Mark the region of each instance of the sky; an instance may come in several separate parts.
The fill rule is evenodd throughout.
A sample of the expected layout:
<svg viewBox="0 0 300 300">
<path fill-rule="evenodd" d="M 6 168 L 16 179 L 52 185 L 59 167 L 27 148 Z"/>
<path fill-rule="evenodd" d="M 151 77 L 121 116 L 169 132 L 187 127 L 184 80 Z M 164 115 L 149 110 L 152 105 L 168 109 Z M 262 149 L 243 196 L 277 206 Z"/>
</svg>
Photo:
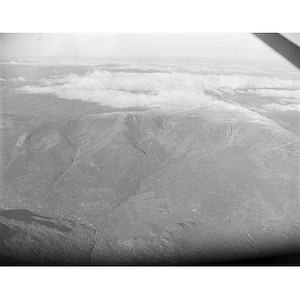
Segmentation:
<svg viewBox="0 0 300 300">
<path fill-rule="evenodd" d="M 171 33 L 167 34 L 161 33 L 152 34 L 148 33 L 143 34 L 139 33 L 101 34 L 65 34 L 61 33 L 51 34 L 0 34 L 0 54 L 2 58 L 11 57 L 38 58 L 52 58 L 57 57 L 83 59 L 113 57 L 188 57 L 223 58 L 256 59 L 277 59 L 279 55 L 251 34 L 246 33 L 232 34 L 228 33 L 220 34 L 216 33 L 210 34 L 200 33 L 202 34 L 190 33 L 181 34 Z"/>
</svg>

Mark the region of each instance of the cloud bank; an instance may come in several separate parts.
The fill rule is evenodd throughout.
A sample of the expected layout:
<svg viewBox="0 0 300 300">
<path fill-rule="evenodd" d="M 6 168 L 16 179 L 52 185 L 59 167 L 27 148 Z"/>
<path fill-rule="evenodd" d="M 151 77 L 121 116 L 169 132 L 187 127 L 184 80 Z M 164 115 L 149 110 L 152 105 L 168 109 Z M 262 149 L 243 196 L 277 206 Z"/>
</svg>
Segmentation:
<svg viewBox="0 0 300 300">
<path fill-rule="evenodd" d="M 66 76 L 41 80 L 38 86 L 27 85 L 16 90 L 19 92 L 33 94 L 52 94 L 59 98 L 95 102 L 103 105 L 121 108 L 134 107 L 199 107 L 206 105 L 216 104 L 221 100 L 226 101 L 230 96 L 242 94 L 257 95 L 264 97 L 287 98 L 296 99 L 300 99 L 300 80 L 273 78 L 262 76 L 255 76 L 234 74 L 230 75 L 205 75 L 186 73 L 174 72 L 134 72 L 126 71 L 111 72 L 100 68 L 81 76 L 74 74 L 70 74 Z"/>
<path fill-rule="evenodd" d="M 271 103 L 273 104 L 267 104 L 262 107 L 269 109 L 270 110 L 289 111 L 299 111 L 300 113 L 300 104 L 293 104 L 283 105 L 275 103 Z"/>
<path fill-rule="evenodd" d="M 9 78 L 7 79 L 0 77 L 0 81 L 6 81 L 19 82 L 23 82 L 28 80 L 24 77 L 21 76 L 17 78 Z"/>
<path fill-rule="evenodd" d="M 252 89 L 247 91 L 247 93 L 251 94 L 255 94 L 260 95 L 264 97 L 279 98 L 285 98 L 296 99 L 300 99 L 300 90 L 283 90 L 267 89 L 263 89 L 255 90 Z"/>
</svg>

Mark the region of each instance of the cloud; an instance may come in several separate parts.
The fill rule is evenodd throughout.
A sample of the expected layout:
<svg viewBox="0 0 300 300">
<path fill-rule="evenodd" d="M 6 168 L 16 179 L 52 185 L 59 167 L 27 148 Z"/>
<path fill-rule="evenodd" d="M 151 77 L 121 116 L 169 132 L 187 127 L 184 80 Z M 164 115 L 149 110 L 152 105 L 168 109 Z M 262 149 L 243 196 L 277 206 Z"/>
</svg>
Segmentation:
<svg viewBox="0 0 300 300">
<path fill-rule="evenodd" d="M 72 66 L 76 65 L 89 66 L 93 66 L 97 65 L 102 64 L 102 61 L 92 60 L 82 59 L 84 60 L 76 59 L 49 59 L 43 58 L 45 59 L 32 59 L 22 60 L 22 59 L 6 61 L 0 61 L 0 65 L 12 65 L 33 66 L 63 66 Z"/>
<path fill-rule="evenodd" d="M 170 73 L 156 72 L 158 73 L 138 72 L 109 72 L 101 69 L 86 73 L 83 77 L 72 73 L 66 76 L 40 80 L 40 85 L 34 86 L 25 86 L 17 89 L 18 92 L 37 94 L 53 94 L 59 98 L 96 102 L 102 105 L 121 108 L 132 107 L 200 107 L 214 104 L 219 100 L 225 100 L 236 93 L 248 93 L 252 94 L 261 93 L 273 93 L 277 92 L 294 97 L 300 93 L 294 89 L 300 89 L 300 80 L 295 80 L 264 77 L 260 76 L 238 75 L 203 75 L 187 73 L 181 73 L 174 71 Z"/>
<path fill-rule="evenodd" d="M 256 90 L 250 89 L 252 90 L 247 90 L 247 93 L 252 94 L 256 94 L 260 95 L 264 97 L 281 98 L 289 98 L 300 99 L 300 90 L 284 90 L 266 89 L 260 89 Z"/>
<path fill-rule="evenodd" d="M 19 78 L 12 78 L 8 80 L 15 82 L 22 81 L 20 82 L 26 81 L 26 78 L 22 77 L 17 77 Z"/>
<path fill-rule="evenodd" d="M 295 104 L 283 105 L 275 103 L 271 103 L 273 104 L 267 104 L 263 106 L 265 108 L 271 110 L 288 111 L 300 111 L 300 104 Z"/>
<path fill-rule="evenodd" d="M 0 81 L 8 81 L 17 82 L 21 81 L 22 82 L 27 80 L 25 77 L 11 78 L 8 79 L 0 77 Z"/>
<path fill-rule="evenodd" d="M 50 80 L 43 80 L 40 86 L 27 86 L 17 89 L 20 92 L 36 94 L 47 94 L 51 93 L 60 98 L 95 102 L 104 105 L 122 108 L 136 106 L 140 107 L 151 106 L 173 106 L 177 107 L 184 106 L 198 106 L 202 104 L 213 103 L 214 99 L 210 96 L 206 94 L 202 87 L 200 79 L 193 75 L 156 73 L 116 73 L 95 71 L 84 76 L 79 76 L 74 74 L 70 74 L 64 77 Z"/>
<path fill-rule="evenodd" d="M 238 75 L 210 75 L 206 76 L 201 76 L 205 81 L 205 83 L 216 87 L 226 88 L 234 90 L 262 89 L 289 89 L 293 90 L 300 89 L 300 80 L 283 79 L 266 77 L 262 76 Z"/>
</svg>

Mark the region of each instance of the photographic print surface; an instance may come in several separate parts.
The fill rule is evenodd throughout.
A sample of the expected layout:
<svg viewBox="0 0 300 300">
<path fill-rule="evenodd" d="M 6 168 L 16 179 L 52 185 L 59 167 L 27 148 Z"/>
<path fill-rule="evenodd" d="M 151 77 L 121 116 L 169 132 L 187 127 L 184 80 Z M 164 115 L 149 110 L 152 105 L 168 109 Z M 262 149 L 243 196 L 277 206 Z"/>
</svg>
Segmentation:
<svg viewBox="0 0 300 300">
<path fill-rule="evenodd" d="M 1 175 L 0 190 L 0 256 L 2 265 L 187 265 L 233 264 L 272 258 L 272 264 L 299 263 L 282 257 L 296 256 L 300 249 L 300 217 L 299 184 L 300 149 L 299 145 L 300 123 L 300 86 L 299 69 L 251 34 L 0 34 Z"/>
</svg>

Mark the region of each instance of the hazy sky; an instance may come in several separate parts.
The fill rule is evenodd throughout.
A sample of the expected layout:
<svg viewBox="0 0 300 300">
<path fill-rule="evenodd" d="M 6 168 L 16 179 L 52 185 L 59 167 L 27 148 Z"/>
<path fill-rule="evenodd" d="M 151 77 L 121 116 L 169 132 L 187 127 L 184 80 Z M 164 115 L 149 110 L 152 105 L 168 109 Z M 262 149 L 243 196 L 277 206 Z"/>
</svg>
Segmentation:
<svg viewBox="0 0 300 300">
<path fill-rule="evenodd" d="M 221 58 L 225 57 L 271 59 L 278 58 L 278 55 L 251 34 L 193 34 L 130 34 L 59 34 L 0 34 L 0 52 L 2 57 L 29 57 L 34 58 L 49 57 L 84 58 L 119 57 L 125 56 L 168 57 L 204 57 Z"/>
</svg>

